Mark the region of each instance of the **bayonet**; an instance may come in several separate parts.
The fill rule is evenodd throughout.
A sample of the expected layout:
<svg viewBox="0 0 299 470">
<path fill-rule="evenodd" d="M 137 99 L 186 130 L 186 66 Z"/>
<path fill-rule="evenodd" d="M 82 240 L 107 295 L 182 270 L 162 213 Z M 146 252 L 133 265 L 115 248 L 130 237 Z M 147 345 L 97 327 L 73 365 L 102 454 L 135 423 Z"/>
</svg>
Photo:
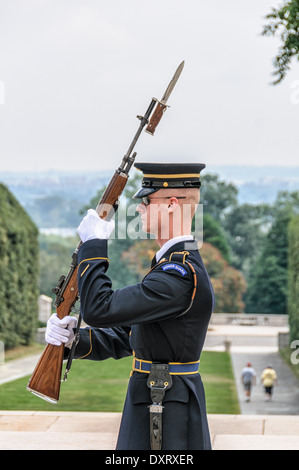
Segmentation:
<svg viewBox="0 0 299 470">
<path fill-rule="evenodd" d="M 156 108 L 150 120 L 148 125 L 145 130 L 152 135 L 154 134 L 155 130 L 168 106 L 167 104 L 166 104 L 180 76 L 184 66 L 184 61 L 182 61 L 175 72 L 174 75 L 165 91 L 165 92 L 161 100 L 157 100 L 156 98 L 152 98 L 157 102 Z"/>
</svg>

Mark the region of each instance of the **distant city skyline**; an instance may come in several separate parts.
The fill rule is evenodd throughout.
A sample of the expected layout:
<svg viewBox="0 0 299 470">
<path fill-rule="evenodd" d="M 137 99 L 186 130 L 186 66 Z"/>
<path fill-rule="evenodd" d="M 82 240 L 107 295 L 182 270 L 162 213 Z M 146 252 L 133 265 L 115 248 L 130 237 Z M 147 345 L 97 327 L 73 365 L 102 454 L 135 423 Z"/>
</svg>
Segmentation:
<svg viewBox="0 0 299 470">
<path fill-rule="evenodd" d="M 6 171 L 105 171 L 118 166 L 139 125 L 136 115 L 144 113 L 153 96 L 160 98 L 179 63 L 185 59 L 185 68 L 169 100 L 169 106 L 153 138 L 144 132 L 136 147 L 138 161 L 175 161 L 205 162 L 208 167 L 237 165 L 260 166 L 298 166 L 299 133 L 298 128 L 299 104 L 299 63 L 294 61 L 286 78 L 280 85 L 272 86 L 273 60 L 280 45 L 279 39 L 261 36 L 266 14 L 279 5 L 279 0 L 255 0 L 247 5 L 236 0 L 207 2 L 172 0 L 153 0 L 150 5 L 138 0 L 115 1 L 92 0 L 68 2 L 64 0 L 17 0 L 0 4 L 0 144 L 0 173 Z"/>
</svg>

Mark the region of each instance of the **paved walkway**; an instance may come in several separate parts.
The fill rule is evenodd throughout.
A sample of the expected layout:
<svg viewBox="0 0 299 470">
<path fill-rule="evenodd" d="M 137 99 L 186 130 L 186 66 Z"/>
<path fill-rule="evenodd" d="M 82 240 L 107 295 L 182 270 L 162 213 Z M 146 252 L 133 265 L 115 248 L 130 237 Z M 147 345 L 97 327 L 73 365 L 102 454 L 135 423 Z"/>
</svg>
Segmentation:
<svg viewBox="0 0 299 470">
<path fill-rule="evenodd" d="M 277 351 L 277 334 L 282 328 L 267 327 L 219 326 L 212 325 L 204 349 L 224 350 L 224 341 L 230 341 L 232 362 L 238 390 L 241 411 L 241 415 L 208 415 L 212 442 L 214 450 L 299 450 L 299 386 L 291 371 L 282 361 Z M 53 412 L 0 411 L 0 449 L 24 450 L 28 449 L 39 450 L 43 449 L 106 450 L 114 450 L 121 416 L 117 413 L 101 413 L 57 412 L 54 407 Z M 277 372 L 279 384 L 275 389 L 273 401 L 266 404 L 263 399 L 263 390 L 260 383 L 254 388 L 251 403 L 245 403 L 243 390 L 239 379 L 241 370 L 248 361 L 251 361 L 259 376 L 262 370 L 270 361 Z M 31 373 L 39 356 L 0 365 L 0 384 Z"/>
<path fill-rule="evenodd" d="M 41 355 L 42 354 L 37 354 L 39 355 L 34 355 L 26 357 L 16 360 L 5 362 L 4 364 L 0 364 L 0 385 L 20 378 L 31 374 Z M 1 408 L 1 402 L 0 404 L 0 410 Z"/>
<path fill-rule="evenodd" d="M 232 361 L 236 376 L 236 382 L 239 396 L 241 411 L 242 414 L 261 415 L 299 415 L 299 386 L 298 381 L 289 368 L 287 367 L 278 353 L 272 353 L 262 354 L 256 353 L 250 355 L 249 359 L 257 373 L 257 385 L 252 388 L 251 401 L 246 403 L 243 388 L 239 379 L 241 371 L 248 361 L 248 354 L 232 353 Z M 262 371 L 267 365 L 271 365 L 275 369 L 278 376 L 278 385 L 273 387 L 274 393 L 271 401 L 265 402 L 264 392 L 260 377 Z"/>
<path fill-rule="evenodd" d="M 267 327 L 252 326 L 246 327 L 229 325 L 231 326 L 216 326 L 210 331 L 205 344 L 206 349 L 224 350 L 224 341 L 230 341 L 231 345 L 231 358 L 236 382 L 240 405 L 241 413 L 255 415 L 299 415 L 299 382 L 290 369 L 283 361 L 278 351 L 278 343 L 277 336 L 279 331 L 286 331 L 281 327 Z M 274 388 L 273 398 L 271 402 L 264 402 L 264 393 L 260 378 L 263 369 L 271 364 L 276 371 L 278 378 L 278 386 Z M 240 379 L 242 369 L 250 361 L 257 374 L 257 384 L 252 390 L 252 398 L 249 403 L 245 402 L 244 391 Z"/>
</svg>

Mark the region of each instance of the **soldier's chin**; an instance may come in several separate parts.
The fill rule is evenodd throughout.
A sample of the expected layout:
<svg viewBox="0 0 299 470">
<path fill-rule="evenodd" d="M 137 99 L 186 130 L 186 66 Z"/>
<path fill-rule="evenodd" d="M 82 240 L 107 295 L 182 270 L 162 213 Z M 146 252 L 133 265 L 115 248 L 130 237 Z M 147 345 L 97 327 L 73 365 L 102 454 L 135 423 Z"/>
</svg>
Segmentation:
<svg viewBox="0 0 299 470">
<path fill-rule="evenodd" d="M 145 219 L 140 220 L 142 221 L 142 230 L 146 233 L 150 233 L 149 228 L 147 222 L 147 220 Z"/>
<path fill-rule="evenodd" d="M 151 235 L 156 238 L 156 232 L 146 225 L 148 224 L 144 224 L 142 227 L 143 232 L 147 233 L 147 234 Z"/>
</svg>

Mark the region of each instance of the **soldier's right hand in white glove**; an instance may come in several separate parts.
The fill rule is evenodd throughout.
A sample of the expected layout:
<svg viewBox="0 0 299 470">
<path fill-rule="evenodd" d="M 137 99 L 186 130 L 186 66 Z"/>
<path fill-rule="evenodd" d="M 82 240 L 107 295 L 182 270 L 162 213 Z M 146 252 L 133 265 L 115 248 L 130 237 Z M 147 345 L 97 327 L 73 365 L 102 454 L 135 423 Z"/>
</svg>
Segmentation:
<svg viewBox="0 0 299 470">
<path fill-rule="evenodd" d="M 66 347 L 71 347 L 72 341 L 73 343 L 74 335 L 73 328 L 76 328 L 78 320 L 72 316 L 66 316 L 62 319 L 59 319 L 56 313 L 50 317 L 48 321 L 46 330 L 45 337 L 46 342 L 54 345 L 59 346 L 64 342 Z"/>
</svg>

